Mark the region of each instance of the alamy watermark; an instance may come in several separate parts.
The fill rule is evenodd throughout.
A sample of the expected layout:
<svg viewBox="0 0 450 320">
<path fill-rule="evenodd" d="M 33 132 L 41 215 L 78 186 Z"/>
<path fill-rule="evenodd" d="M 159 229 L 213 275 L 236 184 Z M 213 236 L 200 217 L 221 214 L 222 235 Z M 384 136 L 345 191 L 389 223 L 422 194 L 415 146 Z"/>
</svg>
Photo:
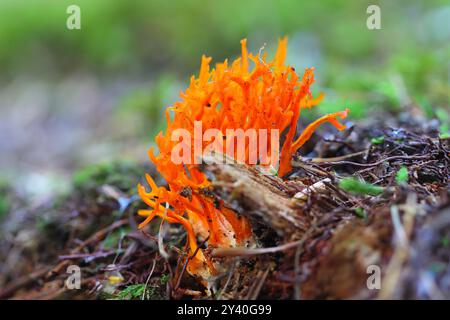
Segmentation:
<svg viewBox="0 0 450 320">
<path fill-rule="evenodd" d="M 366 270 L 366 273 L 371 275 L 367 278 L 366 285 L 369 290 L 380 290 L 381 288 L 381 268 L 377 265 L 369 265 Z"/>
<path fill-rule="evenodd" d="M 71 265 L 66 269 L 66 273 L 70 274 L 67 278 L 65 282 L 65 285 L 67 289 L 72 290 L 76 290 L 81 289 L 81 270 L 79 266 L 75 265 Z"/>
<path fill-rule="evenodd" d="M 280 134 L 278 129 L 257 129 L 250 128 L 245 130 L 240 128 L 234 129 L 226 129 L 225 134 L 218 129 L 212 128 L 208 129 L 203 132 L 202 125 L 202 121 L 194 121 L 193 137 L 189 130 L 181 128 L 174 130 L 171 135 L 171 141 L 178 143 L 171 149 L 171 161 L 175 164 L 200 164 L 204 162 L 209 163 L 232 163 L 236 162 L 254 165 L 268 166 L 277 164 L 279 160 L 279 138 Z M 218 158 L 216 157 L 208 161 L 208 156 L 215 153 L 226 155 L 229 157 Z M 203 147 L 205 143 L 210 143 L 205 147 Z"/>
<path fill-rule="evenodd" d="M 370 5 L 367 7 L 366 14 L 370 14 L 367 19 L 366 21 L 366 25 L 369 30 L 377 30 L 381 29 L 381 10 L 379 6 L 377 5 Z"/>
<path fill-rule="evenodd" d="M 66 25 L 67 29 L 72 30 L 80 30 L 81 28 L 81 10 L 79 6 L 77 5 L 69 5 L 66 10 L 66 13 L 69 14 L 69 15 L 66 21 Z"/>
</svg>

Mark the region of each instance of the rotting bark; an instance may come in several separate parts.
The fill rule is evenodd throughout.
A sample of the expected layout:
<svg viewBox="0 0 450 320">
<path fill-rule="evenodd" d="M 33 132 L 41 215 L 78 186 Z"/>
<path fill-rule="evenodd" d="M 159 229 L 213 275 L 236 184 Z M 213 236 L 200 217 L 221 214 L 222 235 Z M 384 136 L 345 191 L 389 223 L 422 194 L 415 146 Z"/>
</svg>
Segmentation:
<svg viewBox="0 0 450 320">
<path fill-rule="evenodd" d="M 262 219 L 279 235 L 286 239 L 297 237 L 303 233 L 308 227 L 308 221 L 301 211 L 293 205 L 291 194 L 295 187 L 303 190 L 306 186 L 299 182 L 298 184 L 289 186 L 276 176 L 263 174 L 255 168 L 242 164 L 219 163 L 224 159 L 220 156 L 209 156 L 206 160 L 210 165 L 204 167 L 205 172 L 211 176 L 215 194 L 224 201 L 228 206 L 252 219 Z"/>
</svg>

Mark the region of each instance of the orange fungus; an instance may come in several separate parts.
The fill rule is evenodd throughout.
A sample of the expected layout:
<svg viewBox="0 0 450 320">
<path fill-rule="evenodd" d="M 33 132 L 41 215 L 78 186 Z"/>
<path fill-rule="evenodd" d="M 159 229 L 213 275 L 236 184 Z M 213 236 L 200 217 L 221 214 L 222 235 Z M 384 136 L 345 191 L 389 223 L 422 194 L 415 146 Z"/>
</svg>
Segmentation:
<svg viewBox="0 0 450 320">
<path fill-rule="evenodd" d="M 207 238 L 207 247 L 230 247 L 243 246 L 251 239 L 252 233 L 249 221 L 210 196 L 211 183 L 195 162 L 195 156 L 202 152 L 211 144 L 211 140 L 217 139 L 217 145 L 231 143 L 226 134 L 207 140 L 195 138 L 196 122 L 201 121 L 201 135 L 209 129 L 216 129 L 223 134 L 229 129 L 258 129 L 277 130 L 285 135 L 284 143 L 280 146 L 280 138 L 274 139 L 271 135 L 267 135 L 267 149 L 269 153 L 278 148 L 282 149 L 276 163 L 268 163 L 274 168 L 278 168 L 278 174 L 281 178 L 290 172 L 292 156 L 311 136 L 318 126 L 327 121 L 341 131 L 346 127 L 338 122 L 337 118 L 343 119 L 347 116 L 348 110 L 323 116 L 309 125 L 297 137 L 297 123 L 302 109 L 317 105 L 323 98 L 322 94 L 317 97 L 311 96 L 310 87 L 314 81 L 313 68 L 306 69 L 302 77 L 298 76 L 294 68 L 285 64 L 287 39 L 280 39 L 275 57 L 272 61 L 268 61 L 265 54 L 252 55 L 247 52 L 245 39 L 241 41 L 242 51 L 240 57 L 230 63 L 226 60 L 210 69 L 211 58 L 203 56 L 199 76 L 191 78 L 189 87 L 180 94 L 180 100 L 166 110 L 167 130 L 156 135 L 157 155 L 152 148 L 148 151 L 150 159 L 167 184 L 167 187 L 157 186 L 150 175 L 145 176 L 151 190 L 146 190 L 142 185 L 138 186 L 139 195 L 150 208 L 146 210 L 140 210 L 139 215 L 145 218 L 140 224 L 141 229 L 157 216 L 170 223 L 180 224 L 187 231 L 188 272 L 205 279 L 217 273 L 216 267 L 207 256 L 207 250 L 198 249 L 199 244 Z M 192 164 L 175 163 L 172 157 L 174 151 L 179 152 L 180 142 L 176 134 L 178 128 L 192 134 L 190 141 L 185 142 Z M 250 165 L 252 146 L 246 142 L 243 161 Z M 226 149 L 227 156 L 236 159 L 236 149 L 230 152 Z"/>
</svg>

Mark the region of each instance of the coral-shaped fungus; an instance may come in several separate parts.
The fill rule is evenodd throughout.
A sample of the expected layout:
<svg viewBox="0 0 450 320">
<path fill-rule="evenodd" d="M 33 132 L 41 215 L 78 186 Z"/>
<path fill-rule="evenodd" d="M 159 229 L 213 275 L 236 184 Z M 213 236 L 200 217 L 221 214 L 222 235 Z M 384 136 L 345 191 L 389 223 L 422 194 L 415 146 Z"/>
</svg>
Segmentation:
<svg viewBox="0 0 450 320">
<path fill-rule="evenodd" d="M 206 251 L 198 248 L 200 242 L 207 238 L 207 247 L 233 247 L 243 245 L 252 237 L 252 231 L 247 220 L 207 195 L 212 184 L 196 164 L 176 164 L 171 159 L 171 154 L 174 148 L 179 142 L 171 139 L 173 131 L 181 128 L 193 133 L 195 121 L 202 121 L 202 133 L 211 128 L 226 132 L 226 129 L 277 129 L 286 135 L 281 150 L 278 164 L 270 163 L 274 168 L 278 167 L 278 175 L 283 178 L 291 169 L 291 157 L 311 136 L 318 126 L 327 121 L 341 131 L 346 127 L 337 121 L 337 117 L 343 118 L 347 117 L 348 110 L 326 115 L 307 126 L 299 136 L 295 138 L 300 111 L 318 104 L 322 100 L 323 95 L 314 98 L 309 90 L 314 81 L 313 68 L 307 68 L 301 78 L 297 75 L 294 68 L 285 64 L 287 39 L 283 38 L 279 42 L 274 61 L 267 61 L 265 54 L 252 55 L 247 52 L 245 39 L 241 41 L 242 56 L 230 64 L 226 61 L 216 64 L 215 69 L 210 69 L 211 58 L 203 56 L 199 76 L 191 78 L 189 88 L 180 94 L 182 99 L 166 110 L 167 128 L 165 133 L 160 132 L 155 139 L 160 153 L 155 155 L 152 147 L 149 151 L 149 157 L 167 183 L 168 187 L 157 186 L 150 175 L 145 176 L 152 191 L 148 192 L 142 185 L 137 186 L 140 196 L 151 209 L 138 211 L 140 216 L 147 217 L 138 227 L 142 228 L 157 216 L 170 223 L 181 224 L 187 233 L 188 262 L 187 271 L 206 280 L 216 273 L 216 267 L 208 257 Z M 194 157 L 194 144 L 201 145 L 202 150 L 209 145 L 209 141 L 195 141 L 192 135 L 191 152 Z M 279 147 L 280 139 L 272 142 L 269 135 L 267 145 L 275 144 Z M 245 150 L 247 163 L 248 153 L 252 152 L 247 145 Z M 250 69 L 251 61 L 255 66 Z"/>
</svg>

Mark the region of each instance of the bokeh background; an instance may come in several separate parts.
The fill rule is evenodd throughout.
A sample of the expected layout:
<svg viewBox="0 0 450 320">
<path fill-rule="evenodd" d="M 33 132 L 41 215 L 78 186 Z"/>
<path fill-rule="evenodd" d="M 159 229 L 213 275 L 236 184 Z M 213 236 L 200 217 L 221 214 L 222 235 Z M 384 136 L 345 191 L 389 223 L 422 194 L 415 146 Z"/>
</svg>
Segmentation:
<svg viewBox="0 0 450 320">
<path fill-rule="evenodd" d="M 211 55 L 216 62 L 237 56 L 240 51 L 240 39 L 247 38 L 250 49 L 255 53 L 264 46 L 269 55 L 275 51 L 278 37 L 289 36 L 288 62 L 298 70 L 312 66 L 316 68 L 315 92 L 326 92 L 326 101 L 305 117 L 350 107 L 350 121 L 362 121 L 379 112 L 397 113 L 412 105 L 426 116 L 448 122 L 450 63 L 450 2 L 442 0 L 382 1 L 344 1 L 332 0 L 310 1 L 287 0 L 275 1 L 253 0 L 204 1 L 114 0 L 0 0 L 0 216 L 11 210 L 10 200 L 2 190 L 12 189 L 24 199 L 33 202 L 58 193 L 70 192 L 74 181 L 93 166 L 119 161 L 141 163 L 146 161 L 146 151 L 153 142 L 153 137 L 164 125 L 163 109 L 175 102 L 180 91 L 187 86 L 190 75 L 197 73 L 202 54 Z M 375 3 L 381 7 L 382 30 L 367 30 L 367 6 Z M 66 29 L 67 8 L 71 3 L 81 7 L 81 30 Z"/>
</svg>

